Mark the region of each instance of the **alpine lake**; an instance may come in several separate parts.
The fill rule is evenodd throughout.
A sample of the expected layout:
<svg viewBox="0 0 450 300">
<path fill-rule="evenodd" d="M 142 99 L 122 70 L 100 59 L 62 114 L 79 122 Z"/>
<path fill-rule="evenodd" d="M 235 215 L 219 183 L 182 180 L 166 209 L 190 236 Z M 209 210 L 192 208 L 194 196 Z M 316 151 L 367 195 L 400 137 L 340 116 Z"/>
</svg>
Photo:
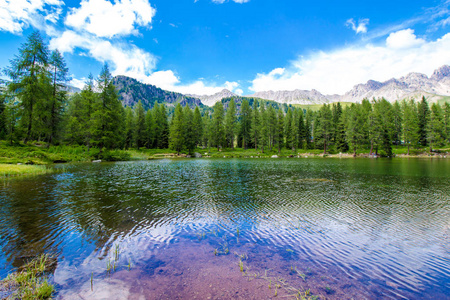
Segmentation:
<svg viewBox="0 0 450 300">
<path fill-rule="evenodd" d="M 2 279 L 32 257 L 46 252 L 57 257 L 57 264 L 49 280 L 56 287 L 55 299 L 362 299 L 450 299 L 450 160 L 419 158 L 378 159 L 358 158 L 326 158 L 256 159 L 171 159 L 110 163 L 83 163 L 52 166 L 65 171 L 44 175 L 4 179 L 0 183 L 0 275 Z"/>
</svg>

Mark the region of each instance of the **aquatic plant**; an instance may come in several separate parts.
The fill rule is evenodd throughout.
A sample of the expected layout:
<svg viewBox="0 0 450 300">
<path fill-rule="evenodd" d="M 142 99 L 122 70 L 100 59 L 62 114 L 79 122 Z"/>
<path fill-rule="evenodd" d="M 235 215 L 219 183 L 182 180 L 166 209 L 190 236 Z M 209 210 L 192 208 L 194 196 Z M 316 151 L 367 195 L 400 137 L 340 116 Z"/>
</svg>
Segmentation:
<svg viewBox="0 0 450 300">
<path fill-rule="evenodd" d="M 0 282 L 0 290 L 10 292 L 13 299 L 50 299 L 55 289 L 48 281 L 46 273 L 52 271 L 56 264 L 56 259 L 45 254 L 44 254 L 26 264 L 16 272 L 8 275 L 8 277 Z"/>
</svg>

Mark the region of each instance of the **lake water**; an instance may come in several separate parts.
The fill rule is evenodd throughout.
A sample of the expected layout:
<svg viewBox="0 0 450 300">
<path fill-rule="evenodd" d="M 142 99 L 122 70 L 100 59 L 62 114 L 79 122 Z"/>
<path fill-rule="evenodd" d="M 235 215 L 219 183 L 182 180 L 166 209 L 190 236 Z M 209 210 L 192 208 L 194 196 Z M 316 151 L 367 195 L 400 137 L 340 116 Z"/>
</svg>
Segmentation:
<svg viewBox="0 0 450 300">
<path fill-rule="evenodd" d="M 5 180 L 0 184 L 0 275 L 1 279 L 29 258 L 45 252 L 58 256 L 58 264 L 51 280 L 57 285 L 56 299 L 263 299 L 271 298 L 346 299 L 450 299 L 450 160 L 426 159 L 185 159 L 93 164 L 66 165 L 63 173 Z"/>
</svg>

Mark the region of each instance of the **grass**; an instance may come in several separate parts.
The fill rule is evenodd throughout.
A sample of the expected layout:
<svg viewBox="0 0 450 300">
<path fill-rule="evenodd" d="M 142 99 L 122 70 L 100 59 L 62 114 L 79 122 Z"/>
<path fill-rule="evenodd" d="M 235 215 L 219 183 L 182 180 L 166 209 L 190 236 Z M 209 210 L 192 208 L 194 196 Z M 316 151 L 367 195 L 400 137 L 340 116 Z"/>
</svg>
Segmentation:
<svg viewBox="0 0 450 300">
<path fill-rule="evenodd" d="M 0 291 L 5 291 L 10 294 L 6 299 L 50 299 L 55 289 L 53 285 L 48 282 L 47 275 L 49 273 L 53 270 L 56 264 L 56 259 L 44 254 L 26 264 L 16 272 L 8 275 L 8 277 L 0 282 Z"/>
<path fill-rule="evenodd" d="M 0 164 L 0 177 L 8 177 L 26 175 L 37 175 L 51 173 L 55 171 L 54 169 L 48 168 L 46 166 L 36 165 L 20 165 L 4 164 Z"/>
</svg>

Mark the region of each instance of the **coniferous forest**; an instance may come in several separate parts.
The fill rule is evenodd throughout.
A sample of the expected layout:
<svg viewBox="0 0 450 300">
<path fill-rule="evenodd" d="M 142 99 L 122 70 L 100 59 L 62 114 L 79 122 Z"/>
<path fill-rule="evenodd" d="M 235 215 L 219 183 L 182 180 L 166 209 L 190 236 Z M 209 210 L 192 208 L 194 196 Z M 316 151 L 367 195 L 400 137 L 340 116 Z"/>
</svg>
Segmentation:
<svg viewBox="0 0 450 300">
<path fill-rule="evenodd" d="M 295 154 L 299 151 L 321 150 L 325 153 L 349 153 L 355 155 L 362 152 L 392 157 L 394 147 L 404 147 L 408 156 L 413 149 L 427 149 L 431 152 L 450 143 L 450 104 L 445 102 L 441 105 L 434 103 L 430 105 L 425 98 L 419 100 L 407 99 L 393 104 L 384 99 L 363 100 L 359 103 L 341 105 L 340 103 L 325 104 L 316 111 L 292 106 L 282 105 L 275 102 L 244 97 L 224 99 L 210 108 L 176 104 L 156 103 L 146 111 L 140 101 L 133 107 L 124 107 L 120 100 L 107 64 L 105 64 L 97 78 L 90 74 L 82 92 L 69 95 L 68 90 L 69 72 L 63 57 L 58 50 L 50 51 L 40 35 L 35 31 L 21 47 L 4 72 L 9 79 L 2 88 L 0 106 L 0 138 L 11 144 L 35 142 L 44 143 L 48 147 L 56 145 L 82 146 L 95 157 L 101 158 L 103 153 L 113 149 L 170 149 L 178 154 L 182 152 L 192 154 L 196 148 L 235 149 L 233 148 L 253 149 L 261 153 L 289 151 Z"/>
</svg>

